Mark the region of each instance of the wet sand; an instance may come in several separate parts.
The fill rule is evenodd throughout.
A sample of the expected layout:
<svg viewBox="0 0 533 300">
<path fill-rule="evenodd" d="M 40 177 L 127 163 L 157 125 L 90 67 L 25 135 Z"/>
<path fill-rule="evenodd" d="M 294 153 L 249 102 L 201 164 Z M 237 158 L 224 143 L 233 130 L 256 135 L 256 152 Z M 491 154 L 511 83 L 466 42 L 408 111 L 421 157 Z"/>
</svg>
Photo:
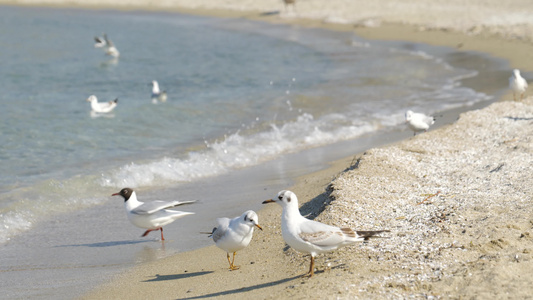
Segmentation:
<svg viewBox="0 0 533 300">
<path fill-rule="evenodd" d="M 281 238 L 280 219 L 281 208 L 276 205 L 266 206 L 259 213 L 259 220 L 265 231 L 255 233 L 251 245 L 238 253 L 236 263 L 242 267 L 238 271 L 228 271 L 225 252 L 213 246 L 138 265 L 83 297 L 87 299 L 127 298 L 134 299 L 250 298 L 375 298 L 439 297 L 448 298 L 528 298 L 533 293 L 531 276 L 533 243 L 531 232 L 533 225 L 531 178 L 532 157 L 533 99 L 513 103 L 508 96 L 484 109 L 463 113 L 456 123 L 417 136 L 393 145 L 369 150 L 332 163 L 330 168 L 301 177 L 291 189 L 299 196 L 302 214 L 309 214 L 317 220 L 341 227 L 348 226 L 358 230 L 390 229 L 389 238 L 351 246 L 317 257 L 317 275 L 310 279 L 299 278 L 308 268 L 309 258 L 287 247 Z M 502 4 L 491 1 L 462 8 L 455 0 L 429 9 L 420 1 L 378 1 L 373 4 L 396 9 L 396 17 L 390 16 L 387 9 L 378 17 L 361 17 L 379 14 L 379 9 L 363 6 L 335 6 L 343 1 L 336 1 L 323 11 L 337 10 L 337 16 L 311 18 L 319 13 L 301 3 L 295 13 L 284 13 L 282 3 L 271 4 L 271 9 L 264 9 L 261 1 L 249 11 L 238 10 L 232 3 L 249 3 L 235 0 L 220 8 L 208 1 L 195 2 L 197 7 L 179 0 L 168 6 L 177 11 L 226 17 L 242 17 L 273 22 L 287 22 L 305 26 L 319 26 L 334 30 L 352 30 L 368 39 L 396 39 L 484 52 L 509 60 L 511 65 L 527 72 L 533 71 L 533 49 L 527 29 L 531 25 L 509 21 L 521 15 L 515 7 L 521 7 L 524 14 L 533 10 L 533 4 L 513 0 Z M 501 21 L 481 26 L 478 20 L 496 13 Z M 360 18 L 356 21 L 341 17 L 355 11 Z M 127 8 L 162 9 L 140 3 Z M 447 13 L 434 14 L 435 8 Z M 449 24 L 452 18 L 463 21 Z M 331 24 L 335 20 L 344 24 Z M 319 4 L 312 0 L 308 4 Z"/>
</svg>

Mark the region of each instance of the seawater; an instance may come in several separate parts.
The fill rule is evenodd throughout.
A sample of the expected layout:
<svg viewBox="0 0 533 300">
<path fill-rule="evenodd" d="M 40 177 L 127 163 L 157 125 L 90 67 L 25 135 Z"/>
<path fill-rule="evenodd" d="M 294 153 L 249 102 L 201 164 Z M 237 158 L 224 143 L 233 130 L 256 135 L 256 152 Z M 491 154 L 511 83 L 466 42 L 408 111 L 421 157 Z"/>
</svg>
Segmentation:
<svg viewBox="0 0 533 300">
<path fill-rule="evenodd" d="M 108 187 L 118 189 L 127 186 L 135 188 L 170 185 L 222 174 L 268 161 L 285 154 L 340 141 L 401 125 L 406 108 L 431 113 L 488 100 L 488 96 L 462 86 L 459 80 L 476 75 L 476 71 L 452 67 L 442 59 L 420 51 L 377 46 L 350 38 L 339 39 L 330 34 L 319 34 L 287 26 L 244 23 L 160 13 L 60 10 L 3 7 L 0 13 L 1 82 L 0 141 L 0 243 L 31 227 L 34 223 L 52 214 L 99 204 L 107 200 L 98 191 Z M 94 93 L 101 102 L 119 98 L 119 105 L 111 115 L 92 117 L 86 98 Z M 120 59 L 110 59 L 92 45 L 92 37 L 106 32 L 121 52 Z M 149 97 L 151 80 L 157 80 L 170 97 L 167 103 L 152 105 Z"/>
<path fill-rule="evenodd" d="M 407 109 L 431 114 L 491 101 L 494 97 L 464 86 L 461 81 L 479 76 L 479 72 L 456 58 L 456 50 L 397 42 L 368 42 L 348 33 L 337 33 L 285 25 L 273 25 L 243 20 L 227 20 L 162 13 L 7 7 L 0 8 L 0 90 L 0 243 L 5 245 L 20 235 L 36 230 L 36 226 L 66 214 L 75 215 L 92 208 L 105 207 L 110 200 L 109 194 L 129 186 L 153 196 L 159 190 L 183 186 L 202 199 L 202 184 L 208 180 L 227 187 L 231 183 L 238 189 L 239 182 L 224 182 L 234 173 L 315 148 L 387 132 L 397 132 L 409 137 L 404 124 L 404 114 Z M 93 115 L 85 99 L 94 93 L 102 102 L 119 98 L 118 107 L 109 115 Z M 117 60 L 106 57 L 101 50 L 93 47 L 93 37 L 106 32 L 122 54 Z M 149 83 L 156 79 L 169 98 L 166 103 L 151 104 Z M 137 242 L 78 244 L 88 247 L 126 246 Z M 86 225 L 93 230 L 107 231 L 92 219 Z M 71 245 L 62 241 L 50 244 L 55 250 Z M 193 209 L 200 215 L 211 208 L 200 205 Z M 108 206 L 122 210 L 118 200 Z M 21 250 L 25 243 L 12 244 Z M 92 213 L 101 216 L 103 208 Z"/>
</svg>

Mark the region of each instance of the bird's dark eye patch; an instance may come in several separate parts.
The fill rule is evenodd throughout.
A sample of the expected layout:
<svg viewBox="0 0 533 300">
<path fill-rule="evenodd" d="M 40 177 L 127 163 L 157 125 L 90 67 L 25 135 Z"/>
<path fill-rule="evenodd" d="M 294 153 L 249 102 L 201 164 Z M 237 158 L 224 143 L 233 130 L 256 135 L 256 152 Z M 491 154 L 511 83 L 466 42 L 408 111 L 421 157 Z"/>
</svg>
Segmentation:
<svg viewBox="0 0 533 300">
<path fill-rule="evenodd" d="M 282 198 L 284 197 L 280 195 L 278 198 L 280 200 L 284 199 Z"/>
</svg>

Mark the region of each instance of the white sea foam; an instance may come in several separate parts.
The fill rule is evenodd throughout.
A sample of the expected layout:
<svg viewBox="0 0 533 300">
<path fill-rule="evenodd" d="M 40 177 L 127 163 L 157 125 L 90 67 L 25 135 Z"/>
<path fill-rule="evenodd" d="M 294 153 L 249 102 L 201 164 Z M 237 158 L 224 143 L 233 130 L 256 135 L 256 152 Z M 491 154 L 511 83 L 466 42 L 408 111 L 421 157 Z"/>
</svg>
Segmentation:
<svg viewBox="0 0 533 300">
<path fill-rule="evenodd" d="M 190 152 L 186 158 L 172 158 L 166 157 L 160 160 L 142 164 L 131 163 L 107 174 L 103 174 L 100 182 L 103 186 L 120 188 L 125 186 L 136 187 L 159 185 L 171 182 L 186 182 L 201 178 L 223 174 L 232 170 L 256 165 L 266 161 L 274 159 L 286 153 L 292 153 L 308 148 L 315 147 L 357 137 L 363 134 L 375 131 L 380 126 L 364 123 L 329 128 L 328 124 L 335 121 L 346 122 L 345 116 L 338 114 L 327 115 L 316 121 L 311 114 L 302 114 L 294 121 L 281 125 L 271 124 L 269 130 L 246 136 L 238 132 L 228 136 L 223 140 L 207 144 L 206 150 Z"/>
<path fill-rule="evenodd" d="M 62 181 L 56 180 L 48 180 L 34 187 L 21 188 L 12 190 L 2 195 L 5 198 L 12 199 L 11 204 L 3 207 L 0 211 L 0 243 L 8 242 L 12 237 L 21 232 L 27 231 L 32 228 L 34 224 L 47 218 L 52 215 L 73 211 L 92 206 L 104 202 L 107 198 L 108 194 L 94 193 L 95 188 L 97 188 L 95 178 L 91 176 L 85 177 L 81 176 Z"/>
</svg>

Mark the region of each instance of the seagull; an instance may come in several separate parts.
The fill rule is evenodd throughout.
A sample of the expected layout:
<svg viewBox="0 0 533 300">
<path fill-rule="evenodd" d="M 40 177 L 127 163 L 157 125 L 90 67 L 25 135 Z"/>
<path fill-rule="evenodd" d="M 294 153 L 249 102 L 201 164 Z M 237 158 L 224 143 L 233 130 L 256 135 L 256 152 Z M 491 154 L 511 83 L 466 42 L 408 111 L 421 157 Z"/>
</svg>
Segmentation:
<svg viewBox="0 0 533 300">
<path fill-rule="evenodd" d="M 293 11 L 295 11 L 296 7 L 296 0 L 283 0 L 285 7 L 285 11 L 288 12 L 288 8 L 290 4 L 291 5 L 293 6 Z"/>
<path fill-rule="evenodd" d="M 118 98 L 112 101 L 106 102 L 98 102 L 98 100 L 96 96 L 95 95 L 91 95 L 90 97 L 85 100 L 91 103 L 91 107 L 93 112 L 100 113 L 108 113 L 112 111 L 117 105 L 118 101 Z"/>
<path fill-rule="evenodd" d="M 414 113 L 413 111 L 409 110 L 405 113 L 405 118 L 406 122 L 411 130 L 413 130 L 415 136 L 417 132 L 423 132 L 421 131 L 427 132 L 427 131 L 431 125 L 435 123 L 435 118 L 421 113 Z"/>
<path fill-rule="evenodd" d="M 151 84 L 152 84 L 152 93 L 151 95 L 152 103 L 156 104 L 158 101 L 161 102 L 166 102 L 167 100 L 167 95 L 166 91 L 160 91 L 159 85 L 157 81 L 153 80 Z"/>
<path fill-rule="evenodd" d="M 277 199 L 264 200 L 263 204 L 272 203 L 276 203 L 282 206 L 283 210 L 281 217 L 281 221 L 282 235 L 285 242 L 291 247 L 300 252 L 311 254 L 311 261 L 309 271 L 304 276 L 312 277 L 314 273 L 314 257 L 318 254 L 335 250 L 341 247 L 357 242 L 365 241 L 379 233 L 388 232 L 388 230 L 370 231 L 355 231 L 349 228 L 341 228 L 324 224 L 319 222 L 307 219 L 300 214 L 297 197 L 292 191 L 284 190 L 278 193 Z"/>
<path fill-rule="evenodd" d="M 213 228 L 212 232 L 210 233 L 217 247 L 227 252 L 227 258 L 230 270 L 235 270 L 239 269 L 239 266 L 235 266 L 234 263 L 236 252 L 243 249 L 248 246 L 252 238 L 254 227 L 258 227 L 262 231 L 262 227 L 258 224 L 258 216 L 254 211 L 248 210 L 238 217 L 232 219 L 226 218 L 217 218 L 217 227 Z M 233 259 L 231 262 L 229 253 L 233 253 Z"/>
<path fill-rule="evenodd" d="M 95 37 L 95 43 L 94 47 L 97 48 L 103 48 L 105 52 L 106 55 L 109 55 L 116 58 L 119 57 L 120 54 L 118 50 L 110 39 L 109 40 L 107 36 L 104 32 L 103 37 Z"/>
<path fill-rule="evenodd" d="M 171 208 L 182 205 L 197 202 L 195 201 L 160 201 L 142 202 L 137 200 L 136 193 L 130 188 L 123 188 L 120 192 L 112 194 L 113 197 L 119 195 L 123 197 L 129 221 L 134 225 L 138 227 L 147 229 L 142 236 L 142 237 L 146 236 L 149 232 L 160 230 L 161 232 L 161 240 L 165 240 L 163 234 L 163 228 L 161 227 L 173 222 L 177 219 L 195 213 L 189 212 L 184 212 L 175 210 L 171 210 Z"/>
<path fill-rule="evenodd" d="M 509 86 L 510 88 L 513 92 L 513 98 L 516 102 L 516 94 L 519 93 L 520 95 L 520 100 L 522 100 L 526 90 L 528 86 L 527 82 L 521 75 L 519 70 L 518 69 L 514 69 L 513 71 L 513 75 L 509 78 Z"/>
</svg>

